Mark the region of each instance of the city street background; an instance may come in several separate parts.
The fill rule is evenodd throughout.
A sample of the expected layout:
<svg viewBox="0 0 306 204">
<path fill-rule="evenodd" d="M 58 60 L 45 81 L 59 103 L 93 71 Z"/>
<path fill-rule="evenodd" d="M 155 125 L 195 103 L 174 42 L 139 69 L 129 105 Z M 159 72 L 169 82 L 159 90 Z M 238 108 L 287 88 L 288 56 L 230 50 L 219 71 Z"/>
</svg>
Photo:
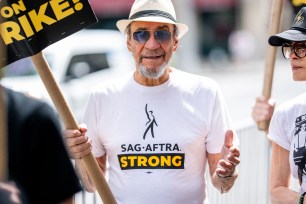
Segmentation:
<svg viewBox="0 0 306 204">
<path fill-rule="evenodd" d="M 229 111 L 235 124 L 249 122 L 251 119 L 251 110 L 255 102 L 255 98 L 262 93 L 265 65 L 265 60 L 259 60 L 251 61 L 241 64 L 236 64 L 228 63 L 226 66 L 222 67 L 196 69 L 191 72 L 209 77 L 217 81 L 220 86 L 221 90 L 228 105 Z M 273 82 L 271 97 L 276 100 L 276 106 L 277 106 L 293 97 L 305 92 L 306 82 L 297 82 L 292 80 L 292 73 L 289 61 L 282 59 L 278 55 L 278 59 L 275 64 Z"/>
</svg>

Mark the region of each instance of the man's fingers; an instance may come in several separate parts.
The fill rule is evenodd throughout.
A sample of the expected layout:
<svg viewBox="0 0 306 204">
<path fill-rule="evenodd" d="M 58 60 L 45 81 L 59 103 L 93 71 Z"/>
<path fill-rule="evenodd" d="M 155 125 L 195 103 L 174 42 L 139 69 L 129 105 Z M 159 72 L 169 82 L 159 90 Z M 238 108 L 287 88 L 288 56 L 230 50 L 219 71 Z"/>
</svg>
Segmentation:
<svg viewBox="0 0 306 204">
<path fill-rule="evenodd" d="M 91 143 L 90 141 L 86 141 L 88 142 L 84 143 L 71 147 L 69 152 L 72 158 L 77 159 L 79 159 L 91 152 L 92 148 Z"/>
<path fill-rule="evenodd" d="M 63 131 L 63 135 L 67 138 L 78 137 L 82 135 L 82 133 L 78 130 L 73 130 L 67 129 Z"/>
<path fill-rule="evenodd" d="M 71 158 L 76 159 L 81 159 L 82 158 L 91 152 L 91 148 L 87 148 L 89 149 L 84 149 L 83 151 L 76 153 L 71 153 Z"/>
<path fill-rule="evenodd" d="M 87 131 L 87 126 L 84 124 L 80 124 L 79 127 L 78 131 L 77 129 L 66 129 L 63 131 L 63 135 L 66 137 L 75 137 L 83 135 L 85 135 L 85 134 Z"/>
<path fill-rule="evenodd" d="M 231 163 L 227 162 L 223 160 L 220 160 L 220 161 L 216 170 L 216 173 L 222 176 L 229 176 L 227 175 L 231 174 L 231 172 L 235 170 L 235 165 Z"/>
<path fill-rule="evenodd" d="M 240 159 L 237 157 L 230 155 L 226 158 L 228 159 L 228 163 L 230 163 L 235 166 L 236 166 L 240 163 Z"/>
<path fill-rule="evenodd" d="M 88 142 L 80 144 L 81 145 L 76 145 L 72 147 L 74 148 L 71 148 L 71 152 L 74 153 L 80 152 L 85 151 L 83 150 L 90 148 L 91 146 L 91 144 L 88 140 Z"/>
<path fill-rule="evenodd" d="M 88 137 L 86 136 L 79 136 L 77 137 L 68 137 L 66 138 L 66 142 L 69 147 L 73 147 L 73 146 L 85 143 L 88 141 Z"/>
<path fill-rule="evenodd" d="M 224 143 L 224 145 L 221 152 L 221 160 L 219 160 L 218 167 L 216 168 L 216 172 L 219 176 L 224 177 L 232 175 L 232 174 L 235 170 L 235 168 L 240 162 L 239 155 L 240 157 L 240 151 L 238 147 L 233 146 L 234 134 L 233 130 L 227 130 L 225 134 Z"/>
<path fill-rule="evenodd" d="M 79 130 L 82 132 L 87 132 L 87 125 L 85 124 L 80 124 L 79 126 Z"/>
<path fill-rule="evenodd" d="M 80 124 L 78 130 L 64 130 L 63 133 L 65 137 L 66 143 L 67 144 L 69 153 L 71 158 L 75 159 L 79 159 L 91 152 L 92 147 L 88 137 L 86 136 L 87 128 L 85 124 Z"/>
<path fill-rule="evenodd" d="M 229 151 L 231 155 L 236 157 L 240 157 L 240 149 L 238 147 L 234 146 L 232 146 L 229 150 Z"/>
<path fill-rule="evenodd" d="M 233 145 L 233 131 L 231 130 L 227 130 L 225 134 L 224 146 L 228 148 L 232 147 Z"/>
</svg>

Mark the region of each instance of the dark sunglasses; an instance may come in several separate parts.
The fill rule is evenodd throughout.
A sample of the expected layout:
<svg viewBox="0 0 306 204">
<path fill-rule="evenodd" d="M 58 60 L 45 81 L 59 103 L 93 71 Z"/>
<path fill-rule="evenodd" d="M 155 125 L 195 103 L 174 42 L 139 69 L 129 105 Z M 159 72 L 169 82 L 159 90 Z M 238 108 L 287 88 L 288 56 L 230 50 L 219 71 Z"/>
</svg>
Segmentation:
<svg viewBox="0 0 306 204">
<path fill-rule="evenodd" d="M 296 57 L 301 58 L 302 58 L 306 56 L 306 46 L 305 42 L 302 43 L 294 43 L 292 44 L 286 43 L 282 45 L 282 53 L 285 59 L 289 59 L 290 57 L 292 50 Z"/>
<path fill-rule="evenodd" d="M 163 30 L 156 30 L 158 31 L 154 31 L 154 36 L 156 40 L 160 43 L 165 43 L 170 41 L 171 37 L 171 33 L 169 31 Z M 150 31 L 145 30 L 143 31 L 137 31 L 133 33 L 133 39 L 137 41 L 138 43 L 145 44 L 148 40 L 150 37 Z"/>
</svg>

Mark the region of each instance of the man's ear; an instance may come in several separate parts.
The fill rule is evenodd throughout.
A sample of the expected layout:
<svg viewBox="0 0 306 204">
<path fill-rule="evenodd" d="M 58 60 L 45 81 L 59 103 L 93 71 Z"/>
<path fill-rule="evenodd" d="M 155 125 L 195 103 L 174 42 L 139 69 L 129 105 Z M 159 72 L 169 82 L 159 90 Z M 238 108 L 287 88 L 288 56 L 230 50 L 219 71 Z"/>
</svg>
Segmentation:
<svg viewBox="0 0 306 204">
<path fill-rule="evenodd" d="M 129 37 L 127 37 L 127 47 L 130 52 L 131 52 L 131 41 Z"/>
<path fill-rule="evenodd" d="M 178 39 L 179 38 L 175 37 L 174 40 L 173 52 L 175 52 L 177 50 L 178 46 L 179 42 L 178 44 Z"/>
</svg>

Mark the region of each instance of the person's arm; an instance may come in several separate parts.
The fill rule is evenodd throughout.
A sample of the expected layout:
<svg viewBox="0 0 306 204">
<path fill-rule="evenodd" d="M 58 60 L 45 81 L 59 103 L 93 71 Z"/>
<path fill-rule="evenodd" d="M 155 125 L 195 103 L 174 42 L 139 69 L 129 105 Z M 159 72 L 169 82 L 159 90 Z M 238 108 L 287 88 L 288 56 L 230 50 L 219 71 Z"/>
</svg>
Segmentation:
<svg viewBox="0 0 306 204">
<path fill-rule="evenodd" d="M 71 197 L 67 199 L 58 203 L 59 204 L 74 204 L 74 199 L 75 198 Z"/>
<path fill-rule="evenodd" d="M 252 117 L 253 119 L 257 124 L 264 121 L 270 121 L 271 118 L 274 112 L 275 104 L 275 103 L 274 99 L 267 99 L 263 96 L 258 96 L 257 98 L 256 96 L 256 101 L 253 107 L 252 108 Z M 268 131 L 268 127 L 267 125 L 267 129 L 263 130 L 267 133 Z"/>
<path fill-rule="evenodd" d="M 93 192 L 97 189 L 96 188 L 87 171 L 81 159 L 83 157 L 90 153 L 92 149 L 91 142 L 86 135 L 87 129 L 85 125 L 80 125 L 80 129 L 78 130 L 65 130 L 64 133 L 66 140 L 66 141 L 70 155 L 71 158 L 75 160 L 77 174 L 78 174 L 87 192 Z M 106 169 L 106 155 L 104 155 L 104 156 L 96 158 L 96 160 L 103 174 L 105 175 Z"/>
<path fill-rule="evenodd" d="M 96 187 L 95 187 L 94 183 L 90 177 L 81 159 L 75 159 L 77 175 L 78 173 L 79 177 L 83 184 L 87 192 L 92 192 L 96 191 Z M 104 176 L 106 172 L 106 155 L 103 155 L 105 156 L 95 158 L 103 174 Z"/>
<path fill-rule="evenodd" d="M 287 204 L 298 203 L 299 197 L 299 193 L 289 189 L 290 179 L 290 166 L 288 158 L 289 158 L 289 151 L 285 149 L 273 142 L 272 143 L 272 152 L 270 174 L 270 199 L 272 204 L 280 204 L 278 203 Z M 306 200 L 304 200 L 304 203 L 306 203 Z"/>
<path fill-rule="evenodd" d="M 10 182 L 6 183 L 4 182 L 0 182 L 0 204 L 20 204 L 22 203 L 20 197 L 20 192 L 18 188 L 17 187 L 14 182 Z"/>
<path fill-rule="evenodd" d="M 221 153 L 215 154 L 213 154 L 207 153 L 207 157 L 208 161 L 210 174 L 213 185 L 222 193 L 226 193 L 227 192 L 231 189 L 234 184 L 234 183 L 238 176 L 238 172 L 236 167 L 240 162 L 239 155 L 240 157 L 240 151 L 237 147 L 233 146 L 233 132 L 231 131 L 227 131 L 225 136 L 225 140 L 224 145 L 222 148 Z"/>
</svg>

